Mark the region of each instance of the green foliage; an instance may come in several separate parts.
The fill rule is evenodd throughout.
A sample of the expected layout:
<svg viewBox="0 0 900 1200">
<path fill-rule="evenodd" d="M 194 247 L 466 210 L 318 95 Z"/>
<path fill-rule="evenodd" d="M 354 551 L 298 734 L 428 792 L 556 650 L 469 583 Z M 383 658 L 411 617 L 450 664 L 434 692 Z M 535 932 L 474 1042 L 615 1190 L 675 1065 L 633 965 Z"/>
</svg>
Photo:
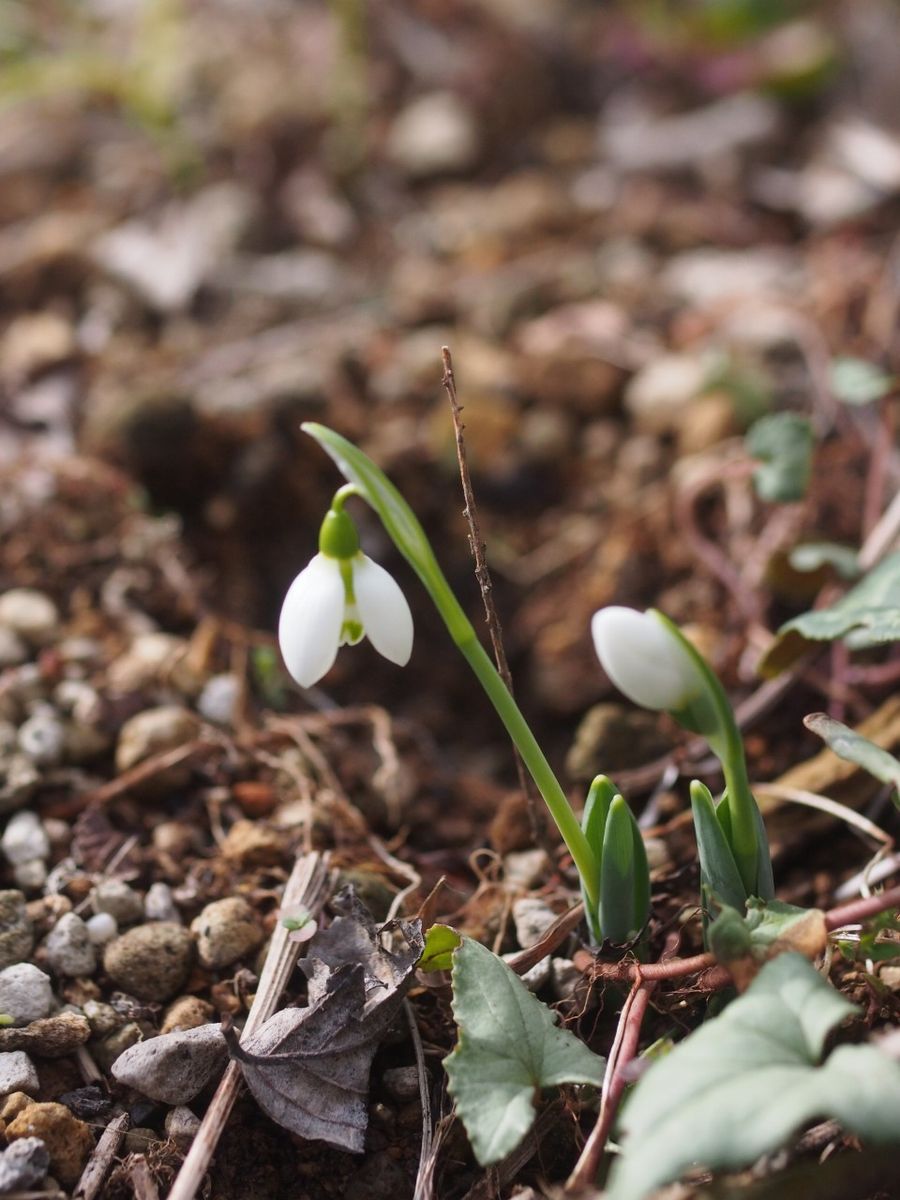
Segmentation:
<svg viewBox="0 0 900 1200">
<path fill-rule="evenodd" d="M 535 998 L 508 966 L 479 943 L 465 937 L 453 957 L 453 1011 L 460 1032 L 457 1048 L 444 1060 L 450 1091 L 480 1165 L 494 1164 L 515 1148 L 527 1132 L 535 1118 L 534 1097 L 540 1089 L 566 1083 L 601 1084 L 606 1064 L 572 1034 L 556 1027 L 554 1013 Z"/>
<path fill-rule="evenodd" d="M 795 1129 L 816 1118 L 833 1117 L 848 1131 L 873 1140 L 900 1140 L 900 1066 L 869 1045 L 841 1046 L 818 1067 L 826 1035 L 854 1009 L 800 954 L 784 954 L 765 965 L 745 994 L 731 1003 L 724 1013 L 694 1032 L 641 1078 L 622 1114 L 623 1152 L 611 1171 L 608 1200 L 643 1200 L 655 1187 L 679 1177 L 687 1168 L 700 1165 L 714 1170 L 741 1168 L 780 1146 Z"/>
<path fill-rule="evenodd" d="M 784 624 L 778 631 L 777 639 L 762 660 L 759 670 L 768 675 L 775 674 L 789 665 L 802 653 L 808 641 L 830 641 L 843 638 L 851 649 L 865 649 L 900 640 L 900 551 L 888 555 L 865 575 L 859 583 L 831 606 L 801 614 Z"/>
<path fill-rule="evenodd" d="M 900 935 L 900 922 L 896 909 L 877 914 L 867 922 L 856 938 L 842 938 L 838 940 L 838 945 L 843 956 L 850 961 L 864 962 L 868 960 L 874 962 L 891 961 L 900 958 L 900 941 L 894 936 L 886 940 L 879 940 L 882 934 Z"/>
<path fill-rule="evenodd" d="M 720 903 L 742 912 L 744 908 L 748 894 L 735 860 L 730 843 L 711 793 L 704 783 L 695 780 L 691 783 L 690 790 L 693 816 L 700 866 L 701 892 L 710 894 Z"/>
<path fill-rule="evenodd" d="M 648 918 L 650 903 L 649 869 L 643 839 L 631 809 L 607 777 L 599 776 L 594 779 L 588 794 L 582 819 L 582 829 L 599 865 L 598 893 L 601 901 L 595 911 L 583 886 L 582 891 L 587 919 L 592 938 L 598 946 L 605 938 L 619 945 L 629 941 L 640 933 Z"/>
<path fill-rule="evenodd" d="M 762 463 L 753 474 L 753 481 L 760 499 L 772 502 L 793 502 L 803 498 L 809 485 L 812 464 L 813 432 L 809 420 L 795 413 L 777 413 L 762 418 L 751 427 L 746 437 L 745 446 L 748 454 Z"/>
<path fill-rule="evenodd" d="M 830 381 L 832 390 L 837 398 L 846 404 L 854 406 L 863 406 L 883 398 L 897 387 L 897 378 L 889 375 L 877 366 L 865 360 L 851 357 L 834 359 L 831 366 Z"/>
<path fill-rule="evenodd" d="M 809 542 L 797 546 L 789 553 L 789 562 L 794 571 L 813 573 L 825 566 L 832 567 L 840 578 L 851 581 L 859 577 L 860 573 L 857 551 L 851 547 L 831 542 Z"/>
<path fill-rule="evenodd" d="M 452 953 L 459 947 L 462 941 L 461 935 L 449 926 L 436 924 L 430 927 L 426 935 L 424 950 L 417 969 L 426 972 L 433 972 L 452 969 Z"/>
<path fill-rule="evenodd" d="M 856 764 L 880 781 L 894 788 L 894 801 L 900 808 L 900 761 L 890 753 L 842 723 L 824 713 L 813 713 L 804 718 L 804 725 L 823 740 L 838 757 Z"/>
</svg>

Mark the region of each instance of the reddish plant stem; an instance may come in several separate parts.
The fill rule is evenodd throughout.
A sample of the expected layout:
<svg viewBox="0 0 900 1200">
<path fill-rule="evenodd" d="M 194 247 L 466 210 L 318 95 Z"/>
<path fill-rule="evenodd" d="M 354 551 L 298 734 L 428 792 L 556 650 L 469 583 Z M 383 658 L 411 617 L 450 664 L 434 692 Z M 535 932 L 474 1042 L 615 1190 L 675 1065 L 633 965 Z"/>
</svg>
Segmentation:
<svg viewBox="0 0 900 1200">
<path fill-rule="evenodd" d="M 715 957 L 709 952 L 685 958 L 676 958 L 649 964 L 643 964 L 627 960 L 611 963 L 597 962 L 588 951 L 577 951 L 573 960 L 580 969 L 594 978 L 614 982 L 631 982 L 638 980 L 649 982 L 681 978 L 695 974 L 702 974 L 698 984 L 705 990 L 716 990 L 732 981 L 726 968 L 717 965 Z M 848 925 L 857 924 L 868 918 L 894 907 L 900 907 L 900 885 L 881 894 L 856 900 L 827 911 L 825 915 L 826 928 L 830 932 Z"/>
<path fill-rule="evenodd" d="M 597 1121 L 565 1186 L 565 1191 L 570 1192 L 585 1189 L 594 1183 L 611 1129 L 627 1082 L 626 1068 L 636 1055 L 639 1044 L 643 1019 L 656 983 L 643 981 L 638 974 L 621 1012 L 613 1045 L 609 1056 Z"/>
</svg>

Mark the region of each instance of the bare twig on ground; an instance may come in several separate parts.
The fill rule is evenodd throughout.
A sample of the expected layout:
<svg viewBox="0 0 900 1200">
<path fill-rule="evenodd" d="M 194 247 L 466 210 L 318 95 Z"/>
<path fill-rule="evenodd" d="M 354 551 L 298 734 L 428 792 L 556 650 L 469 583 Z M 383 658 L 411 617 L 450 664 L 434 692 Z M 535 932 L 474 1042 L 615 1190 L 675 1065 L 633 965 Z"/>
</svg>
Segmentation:
<svg viewBox="0 0 900 1200">
<path fill-rule="evenodd" d="M 413 1009 L 409 1001 L 404 999 L 403 1006 L 414 1046 L 422 1111 L 422 1140 L 413 1200 L 431 1200 L 433 1193 L 434 1171 L 437 1157 L 434 1142 L 434 1130 L 429 1091 L 424 1049 Z"/>
<path fill-rule="evenodd" d="M 73 1200 L 95 1200 L 100 1193 L 109 1170 L 124 1138 L 130 1120 L 128 1113 L 121 1113 L 112 1119 L 107 1125 L 97 1143 L 82 1173 L 73 1195 Z"/>
<path fill-rule="evenodd" d="M 202 1182 L 224 1130 L 241 1084 L 241 1068 L 236 1062 L 229 1062 L 167 1200 L 193 1200 Z M 274 931 L 256 995 L 241 1037 L 242 1041 L 250 1038 L 276 1010 L 282 993 L 295 966 L 300 948 L 297 943 L 290 940 L 288 929 L 279 922 Z M 304 908 L 315 917 L 326 900 L 330 877 L 328 855 L 312 852 L 297 860 L 284 892 L 281 904 L 284 909 Z"/>
<path fill-rule="evenodd" d="M 507 965 L 518 974 L 523 974 L 556 950 L 584 918 L 584 905 L 579 903 L 556 919 L 536 944 L 515 954 L 507 960 Z"/>
<path fill-rule="evenodd" d="M 159 1192 L 156 1182 L 153 1177 L 146 1159 L 143 1155 L 132 1155 L 127 1164 L 128 1173 L 133 1189 L 135 1200 L 159 1200 Z"/>
<path fill-rule="evenodd" d="M 513 694 L 513 685 L 503 643 L 501 624 L 493 602 L 491 577 L 485 558 L 485 544 L 481 536 L 476 503 L 468 469 L 461 417 L 450 350 L 445 345 L 442 349 L 443 374 L 442 383 L 449 399 L 454 429 L 458 463 L 465 503 L 464 513 L 469 527 L 469 542 L 475 565 L 475 574 L 481 592 L 487 624 L 498 671 L 509 692 Z M 544 849 L 553 862 L 553 848 L 550 844 L 542 805 L 527 773 L 518 750 L 513 747 L 520 788 L 526 798 L 532 835 L 536 845 Z"/>
</svg>

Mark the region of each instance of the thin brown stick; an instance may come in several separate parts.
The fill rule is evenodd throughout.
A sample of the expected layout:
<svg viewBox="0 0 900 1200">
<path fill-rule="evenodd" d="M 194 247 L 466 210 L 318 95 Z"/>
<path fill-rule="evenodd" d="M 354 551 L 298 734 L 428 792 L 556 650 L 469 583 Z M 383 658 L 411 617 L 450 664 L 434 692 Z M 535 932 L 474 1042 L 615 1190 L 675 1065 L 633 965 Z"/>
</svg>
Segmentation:
<svg viewBox="0 0 900 1200">
<path fill-rule="evenodd" d="M 894 907 L 900 907 L 900 885 L 880 894 L 856 900 L 828 911 L 825 915 L 826 927 L 830 932 L 848 925 L 859 923 L 867 918 L 878 914 Z"/>
<path fill-rule="evenodd" d="M 435 1163 L 434 1144 L 434 1129 L 428 1085 L 428 1077 L 424 1049 L 413 1008 L 408 1000 L 404 1000 L 403 1005 L 415 1052 L 422 1116 L 422 1139 L 413 1200 L 431 1200 L 433 1193 L 434 1167 Z"/>
<path fill-rule="evenodd" d="M 128 1160 L 127 1169 L 134 1194 L 135 1200 L 159 1200 L 159 1191 L 146 1159 L 143 1155 L 134 1155 Z"/>
<path fill-rule="evenodd" d="M 481 592 L 485 615 L 497 669 L 510 694 L 514 692 L 512 679 L 503 643 L 501 624 L 492 598 L 492 582 L 485 556 L 485 544 L 481 536 L 477 508 L 468 468 L 461 416 L 462 409 L 459 404 L 450 350 L 445 345 L 442 349 L 443 375 L 442 384 L 448 396 L 454 428 L 458 464 L 465 503 L 464 513 L 469 527 L 469 542 L 475 565 L 475 575 Z M 549 845 L 544 811 L 515 745 L 513 750 L 520 787 L 526 798 L 532 835 L 536 845 L 545 849 L 553 861 L 553 848 Z"/>
<path fill-rule="evenodd" d="M 203 1180 L 238 1094 L 242 1077 L 239 1063 L 230 1062 L 217 1089 L 171 1190 L 168 1200 L 193 1200 Z M 256 995 L 240 1040 L 248 1040 L 275 1011 L 296 963 L 300 947 L 290 938 L 288 929 L 279 922 L 274 931 Z M 282 909 L 293 909 L 302 906 L 315 917 L 326 900 L 329 881 L 329 855 L 312 852 L 298 859 L 287 883 L 282 900 Z"/>
<path fill-rule="evenodd" d="M 556 950 L 559 946 L 579 924 L 584 917 L 584 904 L 579 903 L 555 920 L 536 944 L 515 954 L 506 960 L 508 966 L 518 974 L 523 974 Z"/>
<path fill-rule="evenodd" d="M 97 1143 L 82 1173 L 73 1195 L 73 1200 L 96 1200 L 123 1140 L 130 1120 L 128 1113 L 121 1113 L 108 1123 Z"/>
<path fill-rule="evenodd" d="M 628 1081 L 625 1069 L 634 1058 L 638 1048 L 643 1020 L 656 983 L 644 981 L 637 975 L 621 1012 L 614 1041 L 609 1056 L 602 1090 L 600 1111 L 595 1125 L 565 1186 L 565 1191 L 570 1192 L 585 1189 L 594 1183 L 609 1135 Z"/>
</svg>

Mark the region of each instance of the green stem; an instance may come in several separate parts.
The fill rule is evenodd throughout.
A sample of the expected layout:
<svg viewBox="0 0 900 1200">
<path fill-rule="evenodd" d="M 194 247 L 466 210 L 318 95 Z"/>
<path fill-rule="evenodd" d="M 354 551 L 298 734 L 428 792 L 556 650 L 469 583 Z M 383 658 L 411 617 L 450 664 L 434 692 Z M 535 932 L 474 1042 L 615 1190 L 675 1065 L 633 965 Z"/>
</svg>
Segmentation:
<svg viewBox="0 0 900 1200">
<path fill-rule="evenodd" d="M 513 697 L 472 630 L 471 638 L 457 644 L 497 711 L 543 798 L 576 865 L 592 910 L 596 911 L 599 898 L 597 887 L 598 870 L 595 858 L 564 792 Z"/>
</svg>

